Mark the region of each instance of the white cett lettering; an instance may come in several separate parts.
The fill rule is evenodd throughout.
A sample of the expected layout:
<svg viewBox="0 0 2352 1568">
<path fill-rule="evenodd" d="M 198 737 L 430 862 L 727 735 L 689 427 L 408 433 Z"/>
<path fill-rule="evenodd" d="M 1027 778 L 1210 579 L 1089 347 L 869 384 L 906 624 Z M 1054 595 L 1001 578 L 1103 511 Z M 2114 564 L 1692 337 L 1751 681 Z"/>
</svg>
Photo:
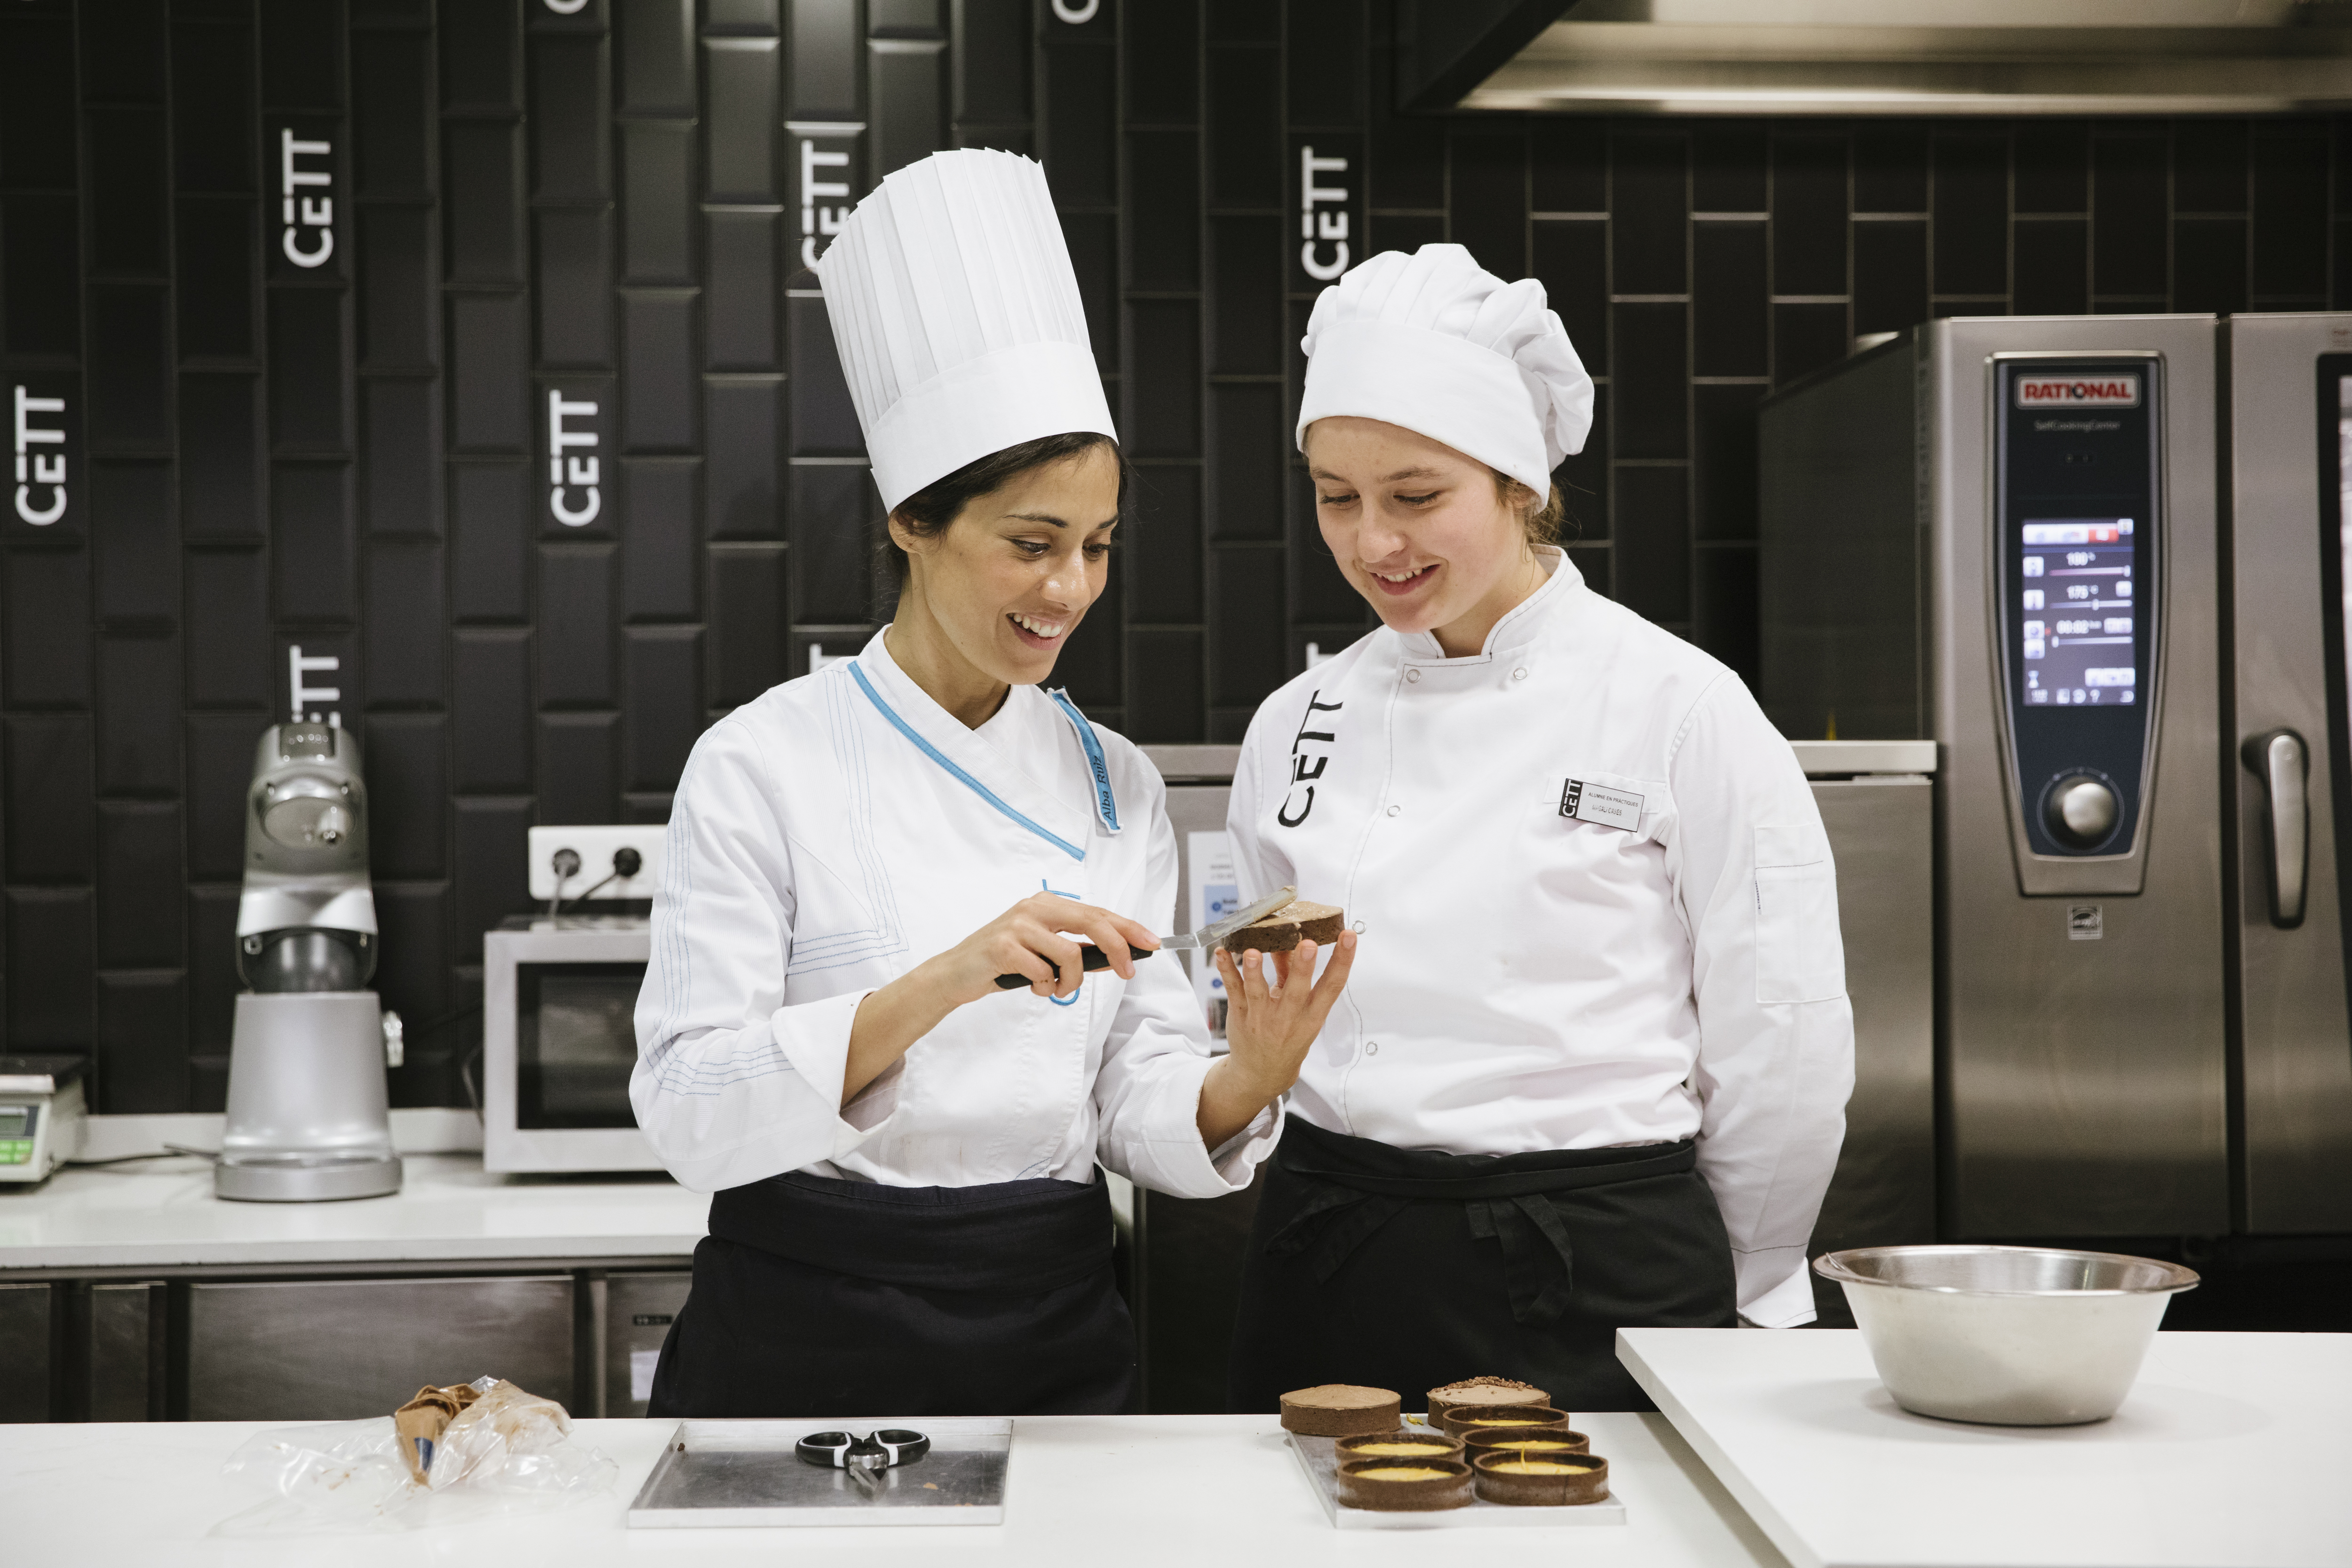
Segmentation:
<svg viewBox="0 0 2352 1568">
<path fill-rule="evenodd" d="M 1327 283 L 1339 278 L 1349 266 L 1349 216 L 1343 205 L 1350 195 L 1346 187 L 1318 185 L 1317 175 L 1325 173 L 1344 174 L 1349 166 L 1346 157 L 1318 157 L 1311 144 L 1300 149 L 1301 267 L 1311 279 Z M 1334 250 L 1328 263 L 1317 259 L 1318 243 L 1329 243 Z M 1318 203 L 1336 204 L 1339 210 L 1318 213 Z"/>
<path fill-rule="evenodd" d="M 565 449 L 576 447 L 596 447 L 601 440 L 595 431 L 572 432 L 564 427 L 567 416 L 593 417 L 599 410 L 596 402 L 565 400 L 560 391 L 551 390 L 549 397 L 550 504 L 558 521 L 569 527 L 583 527 L 595 520 L 601 510 L 600 460 L 596 456 L 565 458 Z M 566 504 L 566 489 L 580 488 L 584 499 L 576 509 Z"/>
<path fill-rule="evenodd" d="M 340 701 L 340 687 L 310 687 L 305 679 L 307 672 L 339 670 L 340 659 L 338 656 L 305 656 L 299 645 L 289 645 L 291 717 L 295 721 L 323 722 L 340 728 L 340 711 L 319 711 L 313 705 Z"/>
<path fill-rule="evenodd" d="M 588 0 L 544 0 L 545 7 L 554 14 L 565 16 L 574 15 L 583 10 Z"/>
<path fill-rule="evenodd" d="M 820 238 L 829 241 L 845 222 L 851 208 L 845 202 L 852 191 L 847 180 L 819 180 L 819 169 L 846 169 L 851 158 L 846 151 L 822 151 L 812 138 L 803 137 L 801 143 L 801 260 L 803 267 L 813 268 L 816 266 Z M 828 206 L 821 205 L 825 202 L 843 204 Z"/>
<path fill-rule="evenodd" d="M 54 455 L 34 455 L 29 448 L 37 445 L 63 445 L 65 431 L 33 426 L 31 416 L 37 414 L 57 415 L 65 412 L 65 399 L 31 396 L 22 384 L 14 387 L 15 507 L 17 517 L 32 526 L 47 526 L 61 518 L 68 503 L 66 455 L 61 450 Z M 48 491 L 47 507 L 35 507 L 34 490 L 43 488 Z"/>
<path fill-rule="evenodd" d="M 1092 20 L 1098 12 L 1100 0 L 1083 0 L 1082 4 L 1071 5 L 1068 0 L 1051 0 L 1052 8 L 1055 16 L 1064 23 L 1073 25 L 1083 25 Z"/>
<path fill-rule="evenodd" d="M 307 268 L 320 267 L 332 256 L 334 247 L 332 198 L 327 195 L 297 198 L 297 187 L 331 187 L 331 174 L 298 169 L 297 158 L 325 157 L 331 153 L 329 142 L 298 140 L 290 129 L 281 130 L 282 251 L 293 264 Z M 305 229 L 315 231 L 315 245 L 306 251 L 299 243 Z"/>
</svg>

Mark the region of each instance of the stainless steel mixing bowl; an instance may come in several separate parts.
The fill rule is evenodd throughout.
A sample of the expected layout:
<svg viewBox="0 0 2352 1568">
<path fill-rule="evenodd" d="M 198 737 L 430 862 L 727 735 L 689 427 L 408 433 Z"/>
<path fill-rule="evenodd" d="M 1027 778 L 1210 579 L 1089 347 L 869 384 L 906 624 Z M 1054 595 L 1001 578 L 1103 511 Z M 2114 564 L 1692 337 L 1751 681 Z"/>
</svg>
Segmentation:
<svg viewBox="0 0 2352 1568">
<path fill-rule="evenodd" d="M 1848 1249 L 1815 1259 L 1815 1271 L 1841 1284 L 1881 1378 L 1899 1405 L 1919 1415 L 1984 1424 L 2048 1426 L 2095 1422 L 2113 1415 L 2131 1388 L 2172 1294 L 2196 1287 L 2200 1276 L 2184 1267 L 2123 1255 L 2027 1247 L 1940 1245 Z"/>
</svg>

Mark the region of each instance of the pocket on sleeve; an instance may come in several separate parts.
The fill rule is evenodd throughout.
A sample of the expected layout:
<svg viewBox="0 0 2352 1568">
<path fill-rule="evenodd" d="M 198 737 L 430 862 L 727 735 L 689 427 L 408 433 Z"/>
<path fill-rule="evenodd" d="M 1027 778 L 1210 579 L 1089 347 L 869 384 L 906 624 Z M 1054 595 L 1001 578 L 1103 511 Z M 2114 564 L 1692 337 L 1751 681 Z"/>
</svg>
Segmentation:
<svg viewBox="0 0 2352 1568">
<path fill-rule="evenodd" d="M 1756 828 L 1757 999 L 1759 1004 L 1786 1004 L 1829 1000 L 1845 994 L 1845 977 L 1842 939 L 1838 922 L 1834 868 L 1823 832 L 1811 824 L 1799 826 L 1760 826 Z"/>
</svg>

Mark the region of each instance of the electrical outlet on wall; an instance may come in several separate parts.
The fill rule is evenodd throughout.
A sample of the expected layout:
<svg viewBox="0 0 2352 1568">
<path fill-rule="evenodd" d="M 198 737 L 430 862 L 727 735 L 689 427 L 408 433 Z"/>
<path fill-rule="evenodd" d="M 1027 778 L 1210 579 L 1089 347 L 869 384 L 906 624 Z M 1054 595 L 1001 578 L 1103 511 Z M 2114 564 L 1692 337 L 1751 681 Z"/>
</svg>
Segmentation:
<svg viewBox="0 0 2352 1568">
<path fill-rule="evenodd" d="M 569 847 L 580 857 L 580 871 L 562 880 L 560 895 L 567 901 L 580 899 L 614 872 L 614 852 L 625 847 L 635 850 L 643 861 L 635 877 L 614 880 L 594 890 L 593 900 L 651 899 L 661 877 L 666 826 L 657 825 L 613 825 L 602 826 L 533 826 L 529 829 L 530 896 L 541 903 L 558 895 L 558 876 L 553 864 L 558 851 Z"/>
</svg>

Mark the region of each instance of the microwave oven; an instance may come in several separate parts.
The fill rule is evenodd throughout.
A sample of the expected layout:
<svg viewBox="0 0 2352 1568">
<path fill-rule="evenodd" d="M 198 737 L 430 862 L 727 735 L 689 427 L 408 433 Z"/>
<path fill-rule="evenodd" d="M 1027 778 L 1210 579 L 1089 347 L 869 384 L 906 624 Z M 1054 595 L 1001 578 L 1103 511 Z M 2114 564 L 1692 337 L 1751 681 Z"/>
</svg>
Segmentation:
<svg viewBox="0 0 2352 1568">
<path fill-rule="evenodd" d="M 661 1163 L 635 1123 L 628 1087 L 637 1056 L 633 1016 L 650 951 L 649 922 L 643 917 L 568 916 L 511 919 L 484 937 L 484 1166 L 494 1173 L 659 1171 Z"/>
</svg>

